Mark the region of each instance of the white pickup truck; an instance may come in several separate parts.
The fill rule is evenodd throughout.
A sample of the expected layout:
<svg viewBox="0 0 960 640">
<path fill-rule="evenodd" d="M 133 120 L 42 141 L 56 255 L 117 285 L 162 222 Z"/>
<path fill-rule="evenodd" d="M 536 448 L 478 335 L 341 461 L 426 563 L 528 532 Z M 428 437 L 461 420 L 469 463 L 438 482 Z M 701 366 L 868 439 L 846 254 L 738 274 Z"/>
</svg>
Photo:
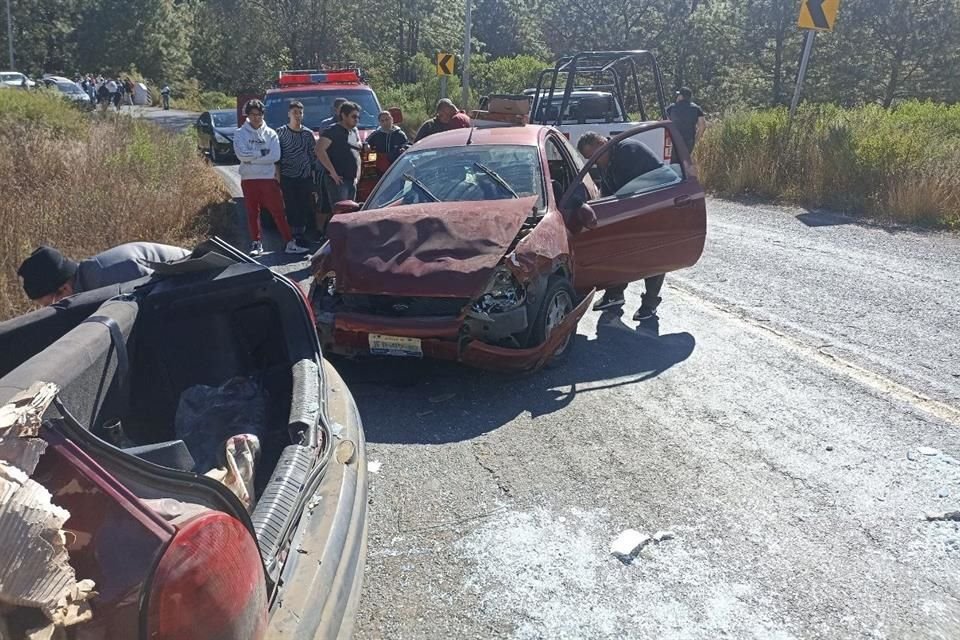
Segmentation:
<svg viewBox="0 0 960 640">
<path fill-rule="evenodd" d="M 600 52 L 583 52 L 561 58 L 553 66 L 541 72 L 537 87 L 524 92 L 531 98 L 530 121 L 538 124 L 553 125 L 566 135 L 574 145 L 585 132 L 593 131 L 609 137 L 630 129 L 645 121 L 666 119 L 666 101 L 659 67 L 654 55 L 648 51 L 604 51 Z M 662 128 L 656 128 L 637 137 L 665 161 L 669 161 L 672 153 L 672 142 Z M 652 88 L 650 99 L 644 92 L 643 88 Z M 638 120 L 630 114 L 639 115 Z"/>
</svg>

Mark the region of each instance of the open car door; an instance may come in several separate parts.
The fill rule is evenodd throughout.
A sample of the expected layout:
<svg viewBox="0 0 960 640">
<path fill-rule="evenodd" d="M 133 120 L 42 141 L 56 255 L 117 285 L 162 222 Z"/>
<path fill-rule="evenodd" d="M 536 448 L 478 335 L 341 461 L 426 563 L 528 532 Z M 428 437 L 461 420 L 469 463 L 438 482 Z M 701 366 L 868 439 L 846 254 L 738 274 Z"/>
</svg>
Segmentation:
<svg viewBox="0 0 960 640">
<path fill-rule="evenodd" d="M 597 226 L 576 231 L 571 242 L 574 260 L 574 287 L 579 292 L 631 282 L 691 266 L 697 262 L 703 250 L 706 232 L 705 193 L 693 174 L 688 153 L 671 122 L 655 122 L 641 125 L 612 138 L 588 160 L 561 200 L 561 212 L 574 217 L 584 200 L 595 213 Z M 591 173 L 602 184 L 603 169 L 596 163 L 625 141 L 638 141 L 639 136 L 661 128 L 666 138 L 675 141 L 674 165 L 662 164 L 657 168 L 638 175 L 611 193 L 601 193 L 598 197 L 584 177 Z"/>
</svg>

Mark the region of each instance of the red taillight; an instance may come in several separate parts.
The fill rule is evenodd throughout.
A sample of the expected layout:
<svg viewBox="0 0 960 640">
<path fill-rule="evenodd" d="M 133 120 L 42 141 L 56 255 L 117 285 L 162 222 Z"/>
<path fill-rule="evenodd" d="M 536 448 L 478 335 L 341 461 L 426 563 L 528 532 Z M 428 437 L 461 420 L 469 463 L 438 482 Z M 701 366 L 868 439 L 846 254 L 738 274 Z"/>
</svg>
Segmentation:
<svg viewBox="0 0 960 640">
<path fill-rule="evenodd" d="M 256 543 L 247 529 L 237 520 L 223 513 L 213 513 L 193 519 L 180 528 L 162 557 L 151 582 L 146 625 L 148 639 L 155 640 L 253 640 L 263 637 L 267 622 L 267 595 L 262 563 Z"/>
</svg>

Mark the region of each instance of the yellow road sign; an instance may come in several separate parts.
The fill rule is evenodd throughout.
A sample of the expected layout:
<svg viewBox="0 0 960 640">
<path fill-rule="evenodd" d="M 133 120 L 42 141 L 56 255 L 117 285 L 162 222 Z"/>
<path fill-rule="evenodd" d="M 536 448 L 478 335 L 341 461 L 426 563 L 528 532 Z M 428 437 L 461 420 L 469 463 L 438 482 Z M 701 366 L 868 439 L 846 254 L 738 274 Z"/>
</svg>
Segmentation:
<svg viewBox="0 0 960 640">
<path fill-rule="evenodd" d="M 438 76 L 450 76 L 454 74 L 455 56 L 449 53 L 437 53 L 436 62 Z"/>
<path fill-rule="evenodd" d="M 832 31 L 834 27 L 839 6 L 840 0 L 802 0 L 799 14 L 798 25 L 801 29 L 806 29 L 822 31 Z"/>
</svg>

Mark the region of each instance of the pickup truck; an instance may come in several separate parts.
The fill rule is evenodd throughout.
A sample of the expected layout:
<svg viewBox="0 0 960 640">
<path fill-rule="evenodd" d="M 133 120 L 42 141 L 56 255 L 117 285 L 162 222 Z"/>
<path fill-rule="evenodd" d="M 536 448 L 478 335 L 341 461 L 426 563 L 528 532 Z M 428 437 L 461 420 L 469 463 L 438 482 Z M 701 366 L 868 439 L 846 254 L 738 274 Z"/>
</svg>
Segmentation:
<svg viewBox="0 0 960 640">
<path fill-rule="evenodd" d="M 536 87 L 524 91 L 531 99 L 530 121 L 541 125 L 551 125 L 560 130 L 575 146 L 584 133 L 591 131 L 610 137 L 636 127 L 644 122 L 667 119 L 666 112 L 667 104 L 661 72 L 654 53 L 645 50 L 582 52 L 558 59 L 553 66 L 542 71 Z M 655 128 L 636 139 L 643 142 L 669 164 L 672 153 L 672 141 L 664 128 Z M 652 86 L 652 97 L 648 97 L 643 91 Z"/>
</svg>

